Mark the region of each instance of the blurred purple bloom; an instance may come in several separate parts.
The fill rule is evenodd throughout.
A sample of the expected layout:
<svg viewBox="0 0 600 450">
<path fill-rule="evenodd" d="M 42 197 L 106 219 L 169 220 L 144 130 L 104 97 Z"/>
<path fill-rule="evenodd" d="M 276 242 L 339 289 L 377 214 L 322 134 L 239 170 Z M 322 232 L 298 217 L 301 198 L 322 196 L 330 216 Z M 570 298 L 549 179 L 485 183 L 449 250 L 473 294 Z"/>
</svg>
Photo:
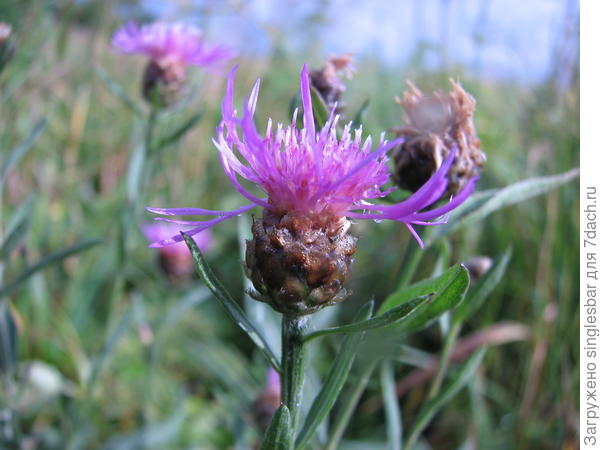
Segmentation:
<svg viewBox="0 0 600 450">
<path fill-rule="evenodd" d="M 279 374 L 276 370 L 269 366 L 267 373 L 267 377 L 266 390 L 279 397 L 281 390 L 281 383 Z"/>
<path fill-rule="evenodd" d="M 140 26 L 133 22 L 129 22 L 118 30 L 113 36 L 112 45 L 123 53 L 133 53 L 142 54 L 162 66 L 174 64 L 183 66 L 190 65 L 200 66 L 209 69 L 218 67 L 224 62 L 234 57 L 235 53 L 229 48 L 208 43 L 203 39 L 201 30 L 191 25 L 180 23 L 157 22 Z"/>
<path fill-rule="evenodd" d="M 143 234 L 150 243 L 169 238 L 175 234 L 178 234 L 181 229 L 182 228 L 171 224 L 154 222 L 146 224 L 142 227 Z M 209 251 L 214 245 L 212 234 L 210 230 L 205 230 L 194 235 L 194 239 L 199 248 L 203 251 Z M 184 243 L 179 243 L 179 244 L 164 248 L 176 253 L 179 253 L 189 255 L 189 251 L 187 247 Z"/>
<path fill-rule="evenodd" d="M 306 64 L 301 72 L 300 83 L 303 107 L 303 128 L 299 129 L 296 123 L 297 110 L 290 125 L 286 127 L 280 124 L 274 127 L 271 119 L 268 120 L 264 138 L 257 132 L 253 118 L 257 102 L 260 80 L 258 80 L 243 107 L 242 116 L 238 117 L 233 105 L 235 67 L 229 75 L 226 94 L 222 104 L 222 121 L 217 129 L 217 139 L 213 141 L 219 151 L 223 169 L 233 185 L 251 203 L 231 211 L 216 211 L 197 208 L 177 208 L 173 209 L 147 208 L 152 212 L 166 216 L 211 215 L 217 218 L 205 221 L 183 221 L 160 218 L 158 220 L 194 227 L 187 233 L 192 235 L 258 206 L 265 208 L 277 214 L 296 213 L 321 220 L 345 216 L 352 219 L 392 220 L 404 223 L 422 246 L 422 242 L 412 225 L 434 225 L 445 223 L 445 219 L 435 220 L 460 205 L 472 192 L 477 178 L 472 178 L 460 193 L 443 206 L 426 211 L 420 211 L 436 202 L 444 194 L 448 182 L 446 176 L 456 153 L 454 148 L 440 168 L 421 188 L 405 201 L 389 205 L 372 204 L 370 200 L 386 196 L 391 190 L 381 191 L 390 178 L 386 152 L 403 140 L 385 141 L 381 138 L 380 146 L 373 152 L 370 136 L 363 143 L 360 129 L 352 131 L 350 123 L 345 126 L 339 139 L 336 134 L 336 127 L 339 117 L 332 113 L 321 130 L 316 131 L 310 95 L 309 72 Z M 239 183 L 238 176 L 255 184 L 267 195 L 260 199 Z M 181 236 L 176 235 L 153 243 L 150 247 L 161 247 L 182 241 Z"/>
</svg>

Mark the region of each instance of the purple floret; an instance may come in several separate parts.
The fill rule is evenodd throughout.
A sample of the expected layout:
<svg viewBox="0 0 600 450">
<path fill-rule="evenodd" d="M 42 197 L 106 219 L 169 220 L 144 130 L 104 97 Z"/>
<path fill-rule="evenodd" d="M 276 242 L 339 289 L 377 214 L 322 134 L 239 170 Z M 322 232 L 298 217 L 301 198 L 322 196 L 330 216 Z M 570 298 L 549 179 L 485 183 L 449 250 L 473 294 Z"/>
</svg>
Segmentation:
<svg viewBox="0 0 600 450">
<path fill-rule="evenodd" d="M 133 22 L 129 22 L 121 28 L 113 35 L 112 44 L 115 48 L 124 53 L 135 54 L 142 54 L 161 65 L 169 64 L 192 65 L 204 67 L 208 69 L 217 68 L 224 62 L 234 57 L 235 53 L 229 48 L 208 43 L 203 39 L 201 30 L 191 25 L 180 23 L 157 22 L 140 26 Z"/>
<path fill-rule="evenodd" d="M 293 214 L 322 219 L 345 217 L 353 219 L 390 220 L 404 223 L 422 246 L 421 242 L 412 225 L 437 225 L 445 222 L 444 218 L 436 220 L 461 204 L 473 192 L 477 178 L 471 179 L 463 190 L 446 204 L 434 209 L 422 211 L 440 199 L 444 193 L 448 182 L 446 176 L 456 154 L 454 148 L 438 170 L 421 188 L 405 201 L 396 204 L 378 205 L 370 201 L 386 196 L 391 191 L 382 189 L 391 176 L 387 163 L 387 152 L 403 140 L 397 139 L 387 143 L 381 136 L 379 147 L 373 151 L 371 137 L 362 140 L 362 129 L 352 130 L 351 124 L 345 125 L 338 139 L 336 128 L 339 118 L 332 113 L 321 130 L 316 131 L 310 94 L 309 71 L 305 64 L 300 77 L 304 127 L 300 129 L 296 122 L 298 111 L 295 112 L 291 124 L 284 127 L 281 123 L 274 127 L 272 120 L 268 119 L 264 137 L 258 133 L 253 118 L 257 102 L 260 80 L 256 82 L 247 101 L 243 105 L 242 116 L 238 117 L 233 105 L 235 67 L 230 73 L 222 106 L 222 120 L 217 129 L 217 137 L 213 141 L 219 152 L 223 169 L 233 185 L 251 203 L 232 211 L 218 211 L 190 208 L 161 209 L 147 208 L 152 212 L 163 215 L 212 215 L 218 218 L 206 221 L 181 221 L 161 218 L 157 219 L 193 227 L 188 233 L 192 235 L 258 206 L 278 215 Z M 240 183 L 239 177 L 258 186 L 266 196 L 256 196 Z M 155 248 L 181 241 L 181 236 L 177 235 L 154 243 Z"/>
</svg>

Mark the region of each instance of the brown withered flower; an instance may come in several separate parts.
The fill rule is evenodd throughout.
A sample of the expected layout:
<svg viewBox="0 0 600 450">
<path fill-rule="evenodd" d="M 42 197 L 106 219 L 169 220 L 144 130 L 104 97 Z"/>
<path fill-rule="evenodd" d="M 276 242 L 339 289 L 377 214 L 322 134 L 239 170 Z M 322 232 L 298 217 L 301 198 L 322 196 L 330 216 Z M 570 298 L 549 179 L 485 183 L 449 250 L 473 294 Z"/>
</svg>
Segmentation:
<svg viewBox="0 0 600 450">
<path fill-rule="evenodd" d="M 314 69 L 310 71 L 310 80 L 311 84 L 320 95 L 330 111 L 334 108 L 336 114 L 343 111 L 344 105 L 341 101 L 342 95 L 346 88 L 339 76 L 339 74 L 350 80 L 354 72 L 353 59 L 351 54 L 343 54 L 338 56 L 330 56 L 326 61 L 324 66 L 319 70 Z"/>
<path fill-rule="evenodd" d="M 406 126 L 392 130 L 399 136 L 406 140 L 394 149 L 394 180 L 402 188 L 414 192 L 420 188 L 439 168 L 454 147 L 457 152 L 448 176 L 448 185 L 445 196 L 451 196 L 460 192 L 470 179 L 477 176 L 486 159 L 485 153 L 482 152 L 473 121 L 476 100 L 463 89 L 459 83 L 451 79 L 452 89 L 449 93 L 437 91 L 427 97 L 413 84 L 408 82 L 409 90 L 405 92 L 402 99 L 396 97 L 396 102 L 402 106 L 406 115 Z"/>
</svg>

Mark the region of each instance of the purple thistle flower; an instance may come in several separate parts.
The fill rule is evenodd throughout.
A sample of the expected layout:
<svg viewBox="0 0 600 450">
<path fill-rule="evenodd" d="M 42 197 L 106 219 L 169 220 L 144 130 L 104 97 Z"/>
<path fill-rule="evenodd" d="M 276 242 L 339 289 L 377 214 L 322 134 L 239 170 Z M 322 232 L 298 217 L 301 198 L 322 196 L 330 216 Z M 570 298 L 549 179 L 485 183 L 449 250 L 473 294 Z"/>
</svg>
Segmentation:
<svg viewBox="0 0 600 450">
<path fill-rule="evenodd" d="M 258 133 L 253 119 L 257 101 L 260 79 L 256 83 L 243 107 L 242 116 L 238 117 L 233 105 L 235 67 L 229 75 L 226 94 L 222 104 L 222 121 L 217 129 L 217 138 L 213 140 L 218 150 L 223 169 L 233 185 L 250 203 L 232 211 L 218 211 L 195 208 L 147 208 L 153 213 L 168 216 L 204 215 L 216 217 L 205 221 L 184 221 L 161 218 L 156 219 L 192 227 L 187 233 L 193 235 L 258 206 L 277 216 L 289 214 L 323 223 L 335 221 L 340 218 L 380 220 L 391 220 L 404 223 L 422 247 L 422 242 L 412 225 L 436 225 L 445 223 L 445 219 L 436 220 L 461 204 L 473 192 L 477 178 L 472 178 L 460 193 L 443 206 L 426 211 L 421 211 L 436 202 L 444 194 L 448 182 L 446 176 L 456 153 L 454 148 L 438 170 L 421 188 L 405 201 L 390 205 L 375 204 L 370 201 L 385 196 L 392 190 L 381 190 L 390 178 L 386 153 L 403 139 L 385 142 L 382 135 L 379 147 L 373 152 L 370 136 L 363 143 L 361 129 L 352 131 L 350 123 L 345 126 L 339 139 L 336 134 L 336 126 L 339 118 L 332 113 L 321 130 L 316 131 L 310 95 L 309 70 L 305 64 L 300 79 L 303 108 L 303 129 L 296 126 L 297 110 L 290 126 L 274 125 L 268 120 L 264 137 Z M 238 177 L 255 184 L 265 193 L 267 197 L 257 197 L 241 184 Z M 153 243 L 150 247 L 161 247 L 180 242 L 183 237 L 176 235 Z"/>
<path fill-rule="evenodd" d="M 230 49 L 225 47 L 207 43 L 202 37 L 202 31 L 194 26 L 182 23 L 175 23 L 157 22 L 139 27 L 135 22 L 129 22 L 118 30 L 112 37 L 112 45 L 123 53 L 134 54 L 142 54 L 162 66 L 174 64 L 181 66 L 191 65 L 204 67 L 210 69 L 217 67 L 225 61 L 234 57 L 235 53 Z"/>
<path fill-rule="evenodd" d="M 132 53 L 143 54 L 149 58 L 142 81 L 142 95 L 153 105 L 163 107 L 170 106 L 178 102 L 185 93 L 186 69 L 189 65 L 200 66 L 210 70 L 218 69 L 226 61 L 234 56 L 233 51 L 227 48 L 207 43 L 202 37 L 202 32 L 196 27 L 180 23 L 171 23 L 159 22 L 139 27 L 134 22 L 129 22 L 115 33 L 112 39 L 112 46 L 124 53 Z"/>
</svg>

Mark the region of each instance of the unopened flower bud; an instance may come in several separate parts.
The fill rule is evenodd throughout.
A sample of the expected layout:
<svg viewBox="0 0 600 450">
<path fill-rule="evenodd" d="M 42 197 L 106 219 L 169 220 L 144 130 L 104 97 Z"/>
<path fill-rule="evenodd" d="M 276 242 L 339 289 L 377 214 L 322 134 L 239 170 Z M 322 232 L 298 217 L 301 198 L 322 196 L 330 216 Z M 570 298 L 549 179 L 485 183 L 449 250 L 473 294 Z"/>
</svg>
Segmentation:
<svg viewBox="0 0 600 450">
<path fill-rule="evenodd" d="M 256 289 L 267 298 L 273 308 L 282 313 L 297 315 L 311 314 L 323 307 L 337 303 L 346 298 L 347 294 L 344 285 L 350 275 L 357 239 L 348 233 L 350 224 L 345 217 L 339 217 L 331 221 L 323 222 L 304 216 L 292 213 L 279 216 L 265 209 L 263 218 L 254 221 L 252 229 L 253 239 L 248 242 L 246 257 L 248 273 Z"/>
<path fill-rule="evenodd" d="M 194 272 L 194 265 L 192 257 L 187 247 L 183 242 L 179 244 L 160 248 L 158 255 L 158 262 L 163 273 L 174 283 L 178 283 L 186 281 Z M 150 242 L 159 241 L 169 237 L 174 233 L 179 232 L 179 227 L 171 224 L 161 223 L 154 222 L 143 227 L 143 233 Z M 209 229 L 194 236 L 195 241 L 202 251 L 208 251 L 213 245 L 213 239 Z"/>
<path fill-rule="evenodd" d="M 465 91 L 459 83 L 451 80 L 453 88 L 449 93 L 435 92 L 430 96 L 426 96 L 410 82 L 410 90 L 405 92 L 402 99 L 397 98 L 396 102 L 402 106 L 406 114 L 406 126 L 394 130 L 399 137 L 404 137 L 405 141 L 394 150 L 394 179 L 401 188 L 415 192 L 437 171 L 452 149 L 456 148 L 457 152 L 452 165 L 447 175 L 448 181 L 446 196 L 452 196 L 461 191 L 469 179 L 477 176 L 486 159 L 485 155 L 480 148 L 480 142 L 473 123 L 473 116 L 475 109 L 475 99 Z"/>
<path fill-rule="evenodd" d="M 174 63 L 159 63 L 155 61 L 149 61 L 144 72 L 142 86 L 142 94 L 151 104 L 162 107 L 168 107 L 178 102 L 183 96 L 185 90 L 186 70 L 183 65 Z"/>
<path fill-rule="evenodd" d="M 0 73 L 3 69 L 8 63 L 12 58 L 14 54 L 14 41 L 12 37 L 12 30 L 11 26 L 5 23 L 0 22 Z"/>
<path fill-rule="evenodd" d="M 257 426 L 264 432 L 267 428 L 274 414 L 281 404 L 281 386 L 279 374 L 272 368 L 268 368 L 267 381 L 265 386 L 252 405 L 252 417 Z"/>
<path fill-rule="evenodd" d="M 491 267 L 493 263 L 492 259 L 487 256 L 477 256 L 469 259 L 463 263 L 469 272 L 470 276 L 472 282 L 474 282 L 484 275 Z"/>
<path fill-rule="evenodd" d="M 342 74 L 345 78 L 350 79 L 354 71 L 352 56 L 349 54 L 344 54 L 339 56 L 332 56 L 327 59 L 322 69 L 310 71 L 310 80 L 311 84 L 320 95 L 330 111 L 335 107 L 337 113 L 343 111 L 344 105 L 341 101 L 341 96 L 345 90 L 345 86 L 337 74 Z"/>
</svg>

